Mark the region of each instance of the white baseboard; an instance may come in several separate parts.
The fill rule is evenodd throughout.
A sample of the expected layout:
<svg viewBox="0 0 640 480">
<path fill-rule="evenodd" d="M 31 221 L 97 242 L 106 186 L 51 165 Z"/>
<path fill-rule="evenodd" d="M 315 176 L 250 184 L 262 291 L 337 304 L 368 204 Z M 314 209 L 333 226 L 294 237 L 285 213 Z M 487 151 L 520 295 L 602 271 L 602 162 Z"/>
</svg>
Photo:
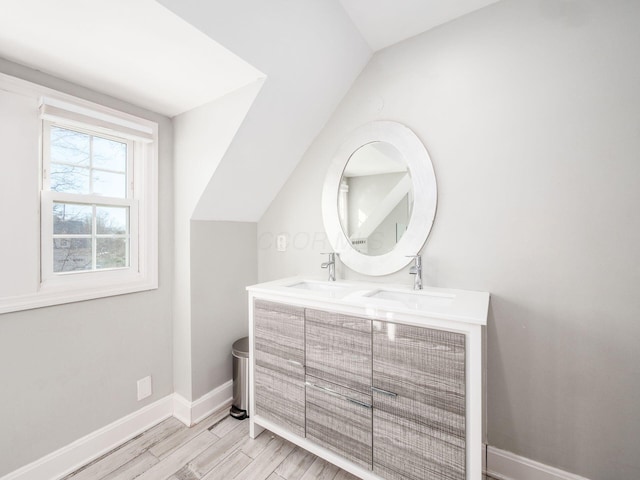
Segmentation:
<svg viewBox="0 0 640 480">
<path fill-rule="evenodd" d="M 180 395 L 176 393 L 172 394 L 173 400 L 173 416 L 187 426 L 191 426 L 191 402 L 190 402 Z"/>
<path fill-rule="evenodd" d="M 499 480 L 589 480 L 584 477 L 580 476 L 546 465 L 491 446 L 486 446 L 486 473 L 492 477 Z"/>
<path fill-rule="evenodd" d="M 199 422 L 211 414 L 227 405 L 230 406 L 232 401 L 233 393 L 233 381 L 229 380 L 215 389 L 201 397 L 192 404 L 192 421 L 194 425 Z"/>
<path fill-rule="evenodd" d="M 212 413 L 230 404 L 232 400 L 233 384 L 231 379 L 193 402 L 190 402 L 180 395 L 174 392 L 174 417 L 188 426 L 194 425 Z"/>
<path fill-rule="evenodd" d="M 72 443 L 4 476 L 0 480 L 47 480 L 58 479 L 68 474 L 99 457 L 171 416 L 173 412 L 173 396 L 169 395 L 157 401 L 77 440 Z"/>
<path fill-rule="evenodd" d="M 232 381 L 228 381 L 194 402 L 189 402 L 176 393 L 167 396 L 75 441 L 68 445 L 0 478 L 0 480 L 46 480 L 59 479 L 85 465 L 166 419 L 173 416 L 188 426 L 192 426 L 212 413 L 230 404 L 232 396 Z"/>
<path fill-rule="evenodd" d="M 176 393 L 167 396 L 88 435 L 38 460 L 4 476 L 0 480 L 49 480 L 61 478 L 122 444 L 169 417 L 173 416 L 188 426 L 194 425 L 212 413 L 230 404 L 232 397 L 232 381 L 228 381 L 192 403 Z M 589 480 L 583 477 L 489 446 L 483 445 L 483 470 L 489 475 L 499 480 Z"/>
</svg>

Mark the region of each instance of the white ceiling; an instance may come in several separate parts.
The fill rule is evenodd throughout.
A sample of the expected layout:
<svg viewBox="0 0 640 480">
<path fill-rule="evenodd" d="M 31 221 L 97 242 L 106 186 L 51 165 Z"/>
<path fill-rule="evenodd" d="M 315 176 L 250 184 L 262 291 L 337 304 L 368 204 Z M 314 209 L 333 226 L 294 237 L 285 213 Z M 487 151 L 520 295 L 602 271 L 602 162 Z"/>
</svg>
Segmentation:
<svg viewBox="0 0 640 480">
<path fill-rule="evenodd" d="M 31 67 L 171 117 L 216 99 L 263 76 L 259 71 L 171 12 L 154 0 L 0 0 L 0 57 Z"/>
<path fill-rule="evenodd" d="M 218 98 L 263 76 L 259 71 L 217 43 L 215 35 L 206 35 L 165 8 L 155 0 L 0 0 L 0 57 L 25 65 L 172 117 Z M 333 0 L 340 3 L 372 50 L 383 48 L 489 4 L 498 0 Z M 226 1 L 211 4 L 222 16 L 226 12 Z M 253 65 L 261 65 L 262 61 L 251 54 Z M 254 37 L 260 36 L 260 27 L 253 32 Z M 269 18 L 267 5 L 263 23 Z M 246 52 L 235 52 L 247 58 Z"/>
<path fill-rule="evenodd" d="M 371 51 L 338 0 L 158 0 L 165 6 L 265 73 L 267 78 L 221 159 L 208 157 L 208 162 L 219 162 L 191 218 L 199 220 L 258 221 L 283 185 L 371 57 Z M 220 139 L 212 132 L 217 144 Z"/>
<path fill-rule="evenodd" d="M 372 50 L 376 51 L 416 35 L 483 7 L 499 0 L 339 0 Z"/>
</svg>

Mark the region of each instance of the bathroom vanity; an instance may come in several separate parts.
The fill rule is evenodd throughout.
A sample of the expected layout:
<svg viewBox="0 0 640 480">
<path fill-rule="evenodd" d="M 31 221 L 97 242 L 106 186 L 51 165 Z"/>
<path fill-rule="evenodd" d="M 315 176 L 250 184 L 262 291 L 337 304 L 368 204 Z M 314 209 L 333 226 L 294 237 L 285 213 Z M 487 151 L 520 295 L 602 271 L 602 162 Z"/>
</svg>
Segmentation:
<svg viewBox="0 0 640 480">
<path fill-rule="evenodd" d="M 323 223 L 333 251 L 320 267 L 328 269 L 329 280 L 335 280 L 336 259 L 352 270 L 368 276 L 389 275 L 415 262 L 408 272 L 414 276 L 414 287 L 343 281 L 320 281 L 301 278 L 290 278 L 248 287 L 250 319 L 250 435 L 254 438 L 265 428 L 365 480 L 482 480 L 483 393 L 482 340 L 489 304 L 489 293 L 423 287 L 421 253 L 433 224 L 438 199 L 435 173 L 428 152 L 416 134 L 401 123 L 375 120 L 354 130 L 337 151 L 325 179 L 322 198 Z"/>
<path fill-rule="evenodd" d="M 405 286 L 343 281 L 329 282 L 299 278 L 290 278 L 248 287 L 250 319 L 250 434 L 254 438 L 265 428 L 363 479 L 416 480 L 482 480 L 482 328 L 486 325 L 489 299 L 489 293 L 431 288 L 415 291 Z"/>
</svg>

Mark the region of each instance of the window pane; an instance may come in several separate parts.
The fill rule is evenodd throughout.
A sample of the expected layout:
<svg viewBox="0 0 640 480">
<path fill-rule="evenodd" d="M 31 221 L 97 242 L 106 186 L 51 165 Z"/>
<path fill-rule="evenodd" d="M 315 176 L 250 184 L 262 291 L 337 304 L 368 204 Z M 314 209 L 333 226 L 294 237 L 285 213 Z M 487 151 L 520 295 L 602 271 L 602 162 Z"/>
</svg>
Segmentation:
<svg viewBox="0 0 640 480">
<path fill-rule="evenodd" d="M 93 136 L 93 167 L 116 171 L 125 173 L 126 169 L 126 157 L 127 145 L 124 143 Z"/>
<path fill-rule="evenodd" d="M 96 268 L 99 269 L 124 267 L 128 267 L 127 248 L 128 239 L 116 238 L 97 238 L 97 247 Z"/>
<path fill-rule="evenodd" d="M 77 167 L 68 165 L 51 163 L 50 186 L 52 191 L 68 193 L 86 194 L 90 193 L 89 178 L 89 168 Z"/>
<path fill-rule="evenodd" d="M 51 162 L 58 163 L 63 163 L 80 166 L 89 166 L 90 148 L 90 136 L 86 134 L 58 127 L 52 126 L 50 130 L 51 156 Z"/>
<path fill-rule="evenodd" d="M 91 270 L 92 266 L 92 243 L 91 239 L 79 238 L 55 238 L 53 241 L 53 272 L 63 272 Z"/>
<path fill-rule="evenodd" d="M 97 170 L 92 170 L 93 180 L 93 193 L 111 197 L 126 198 L 126 174 L 113 173 Z"/>
<path fill-rule="evenodd" d="M 97 234 L 128 234 L 128 207 L 107 207 L 99 206 L 96 208 L 97 224 Z"/>
<path fill-rule="evenodd" d="M 53 203 L 53 230 L 54 234 L 92 234 L 92 207 L 89 205 L 83 205 L 63 203 Z"/>
</svg>

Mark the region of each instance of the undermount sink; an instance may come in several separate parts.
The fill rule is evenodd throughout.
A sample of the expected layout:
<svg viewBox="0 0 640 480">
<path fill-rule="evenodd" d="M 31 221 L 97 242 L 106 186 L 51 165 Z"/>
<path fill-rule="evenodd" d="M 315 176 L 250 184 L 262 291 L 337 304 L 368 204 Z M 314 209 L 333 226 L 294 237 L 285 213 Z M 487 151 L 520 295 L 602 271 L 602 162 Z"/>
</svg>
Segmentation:
<svg viewBox="0 0 640 480">
<path fill-rule="evenodd" d="M 384 300 L 401 303 L 405 307 L 413 309 L 423 309 L 436 306 L 442 307 L 451 306 L 455 298 L 455 294 L 436 294 L 418 291 L 412 292 L 407 292 L 391 290 L 378 290 L 365 295 L 370 298 Z"/>
<path fill-rule="evenodd" d="M 301 280 L 284 286 L 288 288 L 297 289 L 320 296 L 332 298 L 367 299 L 375 300 L 379 306 L 395 304 L 396 306 L 416 310 L 427 310 L 433 307 L 447 307 L 452 305 L 456 295 L 452 293 L 438 293 L 423 291 L 406 291 L 395 289 L 358 289 L 354 291 L 354 285 L 318 280 Z"/>
<path fill-rule="evenodd" d="M 348 289 L 348 287 L 343 285 L 328 282 L 316 281 L 301 281 L 287 286 L 290 288 L 294 288 L 316 292 L 321 293 L 328 296 L 331 296 L 342 293 Z"/>
</svg>

